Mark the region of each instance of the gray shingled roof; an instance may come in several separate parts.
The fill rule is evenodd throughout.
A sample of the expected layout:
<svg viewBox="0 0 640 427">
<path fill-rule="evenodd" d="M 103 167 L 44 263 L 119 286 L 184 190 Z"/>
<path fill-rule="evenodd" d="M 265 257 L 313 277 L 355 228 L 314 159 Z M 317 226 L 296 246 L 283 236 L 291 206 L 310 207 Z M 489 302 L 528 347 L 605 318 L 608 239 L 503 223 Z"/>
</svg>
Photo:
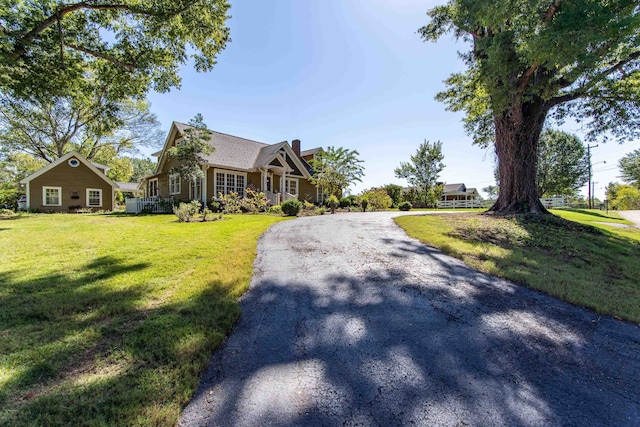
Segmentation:
<svg viewBox="0 0 640 427">
<path fill-rule="evenodd" d="M 461 187 L 465 186 L 464 185 L 463 183 L 457 183 L 455 184 L 448 184 L 444 185 L 443 191 L 444 193 L 457 192 L 461 191 Z"/>
<path fill-rule="evenodd" d="M 271 161 L 272 159 L 283 146 L 287 144 L 287 142 L 282 142 L 275 144 L 266 146 L 261 149 L 259 154 L 254 164 L 257 167 L 265 165 Z"/>
<path fill-rule="evenodd" d="M 204 156 L 206 162 L 218 166 L 244 170 L 253 170 L 260 159 L 266 158 L 268 152 L 276 151 L 280 148 L 282 143 L 271 145 L 210 130 L 211 134 L 210 145 L 216 148 L 212 154 Z M 189 126 L 183 123 L 173 122 L 181 136 Z"/>
</svg>

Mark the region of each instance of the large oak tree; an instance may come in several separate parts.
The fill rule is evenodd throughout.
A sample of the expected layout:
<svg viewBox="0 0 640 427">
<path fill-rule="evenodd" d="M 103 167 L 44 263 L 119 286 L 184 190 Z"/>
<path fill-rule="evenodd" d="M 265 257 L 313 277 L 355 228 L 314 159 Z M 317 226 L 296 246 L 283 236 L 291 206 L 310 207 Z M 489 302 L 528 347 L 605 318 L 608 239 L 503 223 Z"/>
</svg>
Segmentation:
<svg viewBox="0 0 640 427">
<path fill-rule="evenodd" d="M 583 123 L 589 141 L 597 136 L 612 137 L 621 141 L 640 137 L 640 6 L 637 0 L 564 0 L 497 1 L 493 0 L 450 0 L 447 4 L 433 8 L 427 13 L 432 20 L 418 31 L 424 39 L 434 41 L 450 31 L 457 38 L 471 43 L 471 51 L 461 54 L 467 65 L 467 71 L 454 74 L 447 79 L 447 90 L 438 94 L 437 99 L 446 102 L 450 110 L 467 112 L 464 122 L 467 131 L 474 136 L 474 142 L 483 145 L 494 144 L 499 163 L 500 179 L 500 195 L 491 210 L 503 213 L 531 212 L 546 213 L 539 200 L 536 179 L 538 144 L 543 125 L 550 118 L 558 122 L 570 117 Z"/>
<path fill-rule="evenodd" d="M 225 25 L 229 5 L 226 0 L 88 0 L 78 1 L 56 0 L 0 0 L 0 90 L 22 98 L 29 98 L 46 94 L 66 96 L 90 69 L 93 78 L 117 86 L 121 97 L 145 94 L 151 87 L 160 92 L 180 84 L 179 66 L 191 59 L 197 71 L 207 71 L 213 68 L 216 56 L 229 42 L 229 31 Z"/>
</svg>

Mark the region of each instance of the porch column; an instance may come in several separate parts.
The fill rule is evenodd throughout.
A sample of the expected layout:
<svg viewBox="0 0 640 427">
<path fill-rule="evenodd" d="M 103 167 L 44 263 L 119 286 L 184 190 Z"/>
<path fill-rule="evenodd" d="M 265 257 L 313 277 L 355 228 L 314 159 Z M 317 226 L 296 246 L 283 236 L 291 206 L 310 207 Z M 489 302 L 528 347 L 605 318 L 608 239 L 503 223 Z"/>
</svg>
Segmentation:
<svg viewBox="0 0 640 427">
<path fill-rule="evenodd" d="M 261 191 L 264 193 L 268 192 L 267 191 L 267 173 L 266 169 L 260 169 L 261 171 Z"/>
<path fill-rule="evenodd" d="M 209 168 L 209 166 L 208 165 L 204 165 L 202 166 L 204 177 L 203 175 L 201 190 L 201 201 L 207 204 L 207 172 Z"/>
</svg>

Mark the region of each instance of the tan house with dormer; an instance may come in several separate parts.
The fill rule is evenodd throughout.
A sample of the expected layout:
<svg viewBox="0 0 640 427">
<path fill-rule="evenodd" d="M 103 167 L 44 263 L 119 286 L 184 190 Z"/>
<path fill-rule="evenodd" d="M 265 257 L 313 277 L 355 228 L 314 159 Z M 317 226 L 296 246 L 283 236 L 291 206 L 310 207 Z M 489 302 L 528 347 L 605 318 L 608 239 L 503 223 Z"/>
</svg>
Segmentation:
<svg viewBox="0 0 640 427">
<path fill-rule="evenodd" d="M 204 177 L 196 182 L 186 182 L 173 170 L 179 163 L 167 155 L 167 150 L 180 142 L 189 126 L 178 122 L 173 122 L 163 148 L 160 152 L 153 154 L 159 159 L 154 174 L 145 177 L 140 186 L 146 197 L 156 198 L 172 198 L 176 200 L 197 200 L 208 202 L 220 194 L 226 195 L 233 192 L 245 197 L 247 188 L 264 193 L 272 204 L 276 205 L 287 199 L 294 198 L 314 203 L 322 198 L 321 191 L 309 181 L 312 173 L 311 168 L 300 153 L 300 140 L 284 141 L 273 144 L 267 144 L 210 130 L 209 145 L 214 149 L 212 153 L 204 156 L 204 160 L 201 164 Z M 313 158 L 313 150 L 308 150 L 307 159 Z"/>
</svg>

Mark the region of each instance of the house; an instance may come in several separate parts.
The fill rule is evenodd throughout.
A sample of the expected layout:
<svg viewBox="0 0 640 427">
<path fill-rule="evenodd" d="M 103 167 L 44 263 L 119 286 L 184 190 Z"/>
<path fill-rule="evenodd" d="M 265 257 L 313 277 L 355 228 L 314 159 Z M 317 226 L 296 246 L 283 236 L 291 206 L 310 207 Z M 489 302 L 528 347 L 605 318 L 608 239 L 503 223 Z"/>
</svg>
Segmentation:
<svg viewBox="0 0 640 427">
<path fill-rule="evenodd" d="M 201 165 L 204 177 L 194 182 L 184 182 L 180 175 L 172 171 L 179 163 L 167 155 L 167 150 L 180 142 L 189 126 L 174 121 L 162 150 L 153 154 L 159 159 L 154 174 L 145 177 L 140 184 L 146 198 L 172 198 L 176 200 L 198 200 L 207 202 L 221 194 L 225 195 L 233 192 L 245 197 L 247 189 L 264 192 L 271 204 L 276 205 L 287 199 L 294 198 L 315 203 L 322 198 L 322 192 L 310 182 L 312 170 L 300 151 L 300 140 L 293 140 L 291 145 L 286 141 L 273 144 L 267 144 L 210 130 L 209 144 L 214 150 L 211 154 L 205 155 Z M 318 148 L 306 154 L 306 159 L 311 159 Z"/>
<path fill-rule="evenodd" d="M 115 190 L 119 189 L 119 185 L 107 177 L 106 173 L 109 168 L 106 166 L 90 162 L 77 152 L 71 152 L 56 160 L 19 182 L 26 186 L 26 208 L 29 209 L 50 212 L 72 212 L 78 209 L 105 210 L 113 210 Z"/>
<path fill-rule="evenodd" d="M 470 200 L 474 200 L 478 198 L 479 194 L 476 188 L 468 188 L 462 183 L 458 183 L 454 184 L 445 184 L 443 190 L 441 201 Z"/>
</svg>

